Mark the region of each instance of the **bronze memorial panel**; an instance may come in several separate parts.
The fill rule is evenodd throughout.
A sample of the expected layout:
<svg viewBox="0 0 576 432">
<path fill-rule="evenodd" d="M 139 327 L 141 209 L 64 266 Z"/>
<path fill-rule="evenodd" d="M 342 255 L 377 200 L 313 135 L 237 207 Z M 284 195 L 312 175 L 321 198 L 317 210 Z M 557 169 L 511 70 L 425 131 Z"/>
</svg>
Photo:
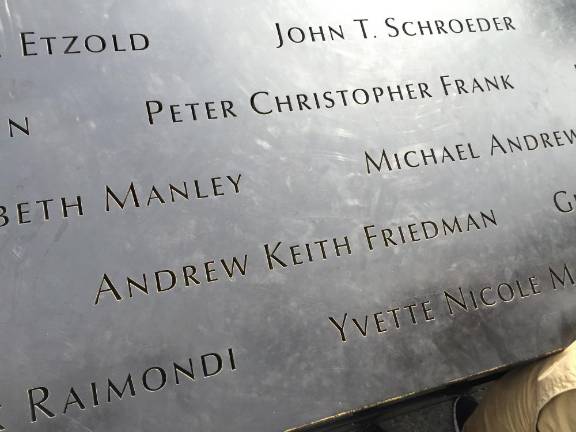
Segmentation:
<svg viewBox="0 0 576 432">
<path fill-rule="evenodd" d="M 0 430 L 33 432 L 284 431 L 559 350 L 576 336 L 576 3 L 572 0 L 504 0 L 383 2 L 130 0 L 72 1 L 5 0 L 0 9 L 3 133 L 0 182 Z"/>
</svg>

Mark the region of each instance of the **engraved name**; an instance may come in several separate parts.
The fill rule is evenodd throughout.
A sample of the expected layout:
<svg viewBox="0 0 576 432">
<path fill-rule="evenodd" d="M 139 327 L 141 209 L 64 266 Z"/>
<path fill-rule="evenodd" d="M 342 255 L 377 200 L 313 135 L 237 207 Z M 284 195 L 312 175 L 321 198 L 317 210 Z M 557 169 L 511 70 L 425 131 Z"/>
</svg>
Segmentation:
<svg viewBox="0 0 576 432">
<path fill-rule="evenodd" d="M 408 168 L 416 168 L 439 165 L 456 162 L 471 160 L 480 158 L 480 155 L 476 153 L 471 143 L 459 144 L 452 146 L 445 146 L 441 148 L 431 148 L 390 153 L 383 149 L 379 155 L 365 151 L 365 157 L 367 174 L 371 174 L 377 172 L 387 172 L 395 170 L 400 170 Z"/>
<path fill-rule="evenodd" d="M 433 82 L 407 80 L 387 85 L 376 85 L 353 88 L 326 88 L 303 92 L 296 92 L 276 94 L 266 89 L 254 91 L 249 97 L 247 102 L 252 113 L 260 116 L 342 108 L 349 108 L 390 103 L 407 103 L 411 101 L 426 100 L 436 97 L 465 97 L 497 92 L 509 92 L 516 89 L 510 74 L 483 75 L 462 77 L 446 74 L 438 77 L 437 81 Z M 232 120 L 240 116 L 234 101 L 227 99 L 217 99 L 210 101 L 198 101 L 171 103 L 159 100 L 146 100 L 144 110 L 148 125 L 161 125 L 212 120 Z"/>
<path fill-rule="evenodd" d="M 555 207 L 559 212 L 564 213 L 569 213 L 573 212 L 576 207 L 576 194 L 572 193 L 569 194 L 566 190 L 561 190 L 554 193 L 553 199 Z"/>
<path fill-rule="evenodd" d="M 208 353 L 200 356 L 199 360 L 193 360 L 189 358 L 180 363 L 173 362 L 168 366 L 163 367 L 155 365 L 137 373 L 130 372 L 121 379 L 108 378 L 103 382 L 89 382 L 82 386 L 70 387 L 67 393 L 59 394 L 45 386 L 27 389 L 30 419 L 33 424 L 44 418 L 50 419 L 76 411 L 83 411 L 96 408 L 101 405 L 118 403 L 124 398 L 133 398 L 143 393 L 154 393 L 170 387 L 174 387 L 186 383 L 192 383 L 199 378 L 213 378 L 225 371 L 232 372 L 237 370 L 236 360 L 232 347 L 224 353 Z"/>
<path fill-rule="evenodd" d="M 242 174 L 236 175 L 227 175 L 223 177 L 218 176 L 203 180 L 197 179 L 190 181 L 184 181 L 177 183 L 170 183 L 160 186 L 155 184 L 145 187 L 138 187 L 132 182 L 126 187 L 122 188 L 106 186 L 105 197 L 105 209 L 107 213 L 116 210 L 124 210 L 128 208 L 145 208 L 154 205 L 165 205 L 182 201 L 188 201 L 194 199 L 218 198 L 230 194 L 240 194 L 240 182 Z"/>
<path fill-rule="evenodd" d="M 352 251 L 351 243 L 347 235 L 340 238 L 326 239 L 304 243 L 286 244 L 280 241 L 273 244 L 265 244 L 264 248 L 267 266 L 270 271 L 281 268 L 298 266 L 307 263 L 326 260 L 330 258 L 336 258 L 353 254 Z"/>
<path fill-rule="evenodd" d="M 477 33 L 511 31 L 515 31 L 516 27 L 510 16 L 487 18 L 483 17 L 471 18 L 459 18 L 424 20 L 402 20 L 395 17 L 388 17 L 383 20 L 383 24 L 375 25 L 366 18 L 353 19 L 353 32 L 363 39 L 375 39 L 379 37 L 395 38 L 402 37 L 420 37 L 450 35 L 456 35 L 464 33 Z M 337 42 L 346 40 L 348 32 L 352 30 L 345 31 L 342 24 L 319 24 L 300 26 L 296 25 L 288 27 L 276 21 L 273 28 L 275 36 L 277 49 L 290 45 L 296 45 L 312 43 Z"/>
<path fill-rule="evenodd" d="M 206 120 L 229 119 L 237 117 L 237 114 L 233 111 L 234 105 L 232 101 L 226 100 L 216 101 L 192 102 L 166 105 L 162 102 L 157 100 L 149 100 L 145 102 L 149 125 L 153 125 L 162 119 L 172 123 L 182 123 L 185 119 L 195 121 L 203 119 Z"/>
<path fill-rule="evenodd" d="M 12 118 L 7 118 L 7 131 L 10 138 L 15 138 L 15 137 L 24 135 L 26 136 L 30 136 L 30 122 L 28 116 L 24 116 L 23 118 L 16 120 Z"/>
<path fill-rule="evenodd" d="M 346 342 L 351 335 L 358 335 L 364 337 L 374 334 L 382 334 L 386 333 L 390 330 L 398 330 L 405 326 L 417 325 L 435 320 L 431 303 L 428 299 L 427 301 L 392 307 L 383 311 L 355 317 L 345 313 L 342 318 L 329 317 L 329 321 L 337 330 L 342 342 Z"/>
<path fill-rule="evenodd" d="M 486 211 L 481 211 L 477 214 L 470 213 L 465 215 L 446 218 L 442 218 L 435 220 L 425 220 L 405 225 L 394 225 L 386 227 L 377 227 L 374 225 L 368 225 L 363 227 L 364 235 L 370 252 L 377 247 L 382 247 L 389 248 L 413 242 L 417 242 L 477 231 L 484 230 L 494 227 L 498 227 L 496 216 L 493 209 Z"/>
<path fill-rule="evenodd" d="M 0 228 L 12 223 L 19 225 L 26 225 L 35 222 L 46 222 L 55 219 L 66 219 L 70 217 L 84 216 L 84 207 L 81 195 L 79 195 L 74 198 L 69 198 L 65 197 L 44 199 L 40 200 L 24 201 L 18 203 L 10 207 L 0 205 Z"/>
<path fill-rule="evenodd" d="M 121 213 L 131 209 L 142 209 L 154 206 L 164 206 L 194 200 L 212 199 L 221 198 L 227 195 L 236 195 L 240 193 L 240 184 L 243 174 L 236 174 L 186 181 L 174 182 L 161 185 L 157 184 L 152 184 L 146 187 L 138 186 L 133 182 L 126 186 L 121 187 L 106 185 L 104 193 L 104 211 L 108 213 Z M 0 205 L 0 228 L 7 226 L 8 224 L 25 225 L 35 222 L 46 222 L 56 219 L 67 219 L 71 217 L 85 216 L 86 206 L 82 196 L 78 195 L 74 198 L 64 197 L 22 201 L 12 206 Z"/>
<path fill-rule="evenodd" d="M 21 50 L 24 57 L 43 55 L 45 56 L 75 54 L 96 54 L 104 52 L 120 53 L 134 51 L 142 51 L 148 49 L 150 44 L 148 36 L 142 33 L 134 33 L 122 36 L 114 34 L 110 35 L 104 35 L 92 34 L 84 36 L 80 35 L 46 36 L 40 36 L 35 32 L 20 32 L 20 38 Z"/>
<path fill-rule="evenodd" d="M 552 149 L 554 149 L 565 146 L 567 144 L 573 145 L 576 141 L 576 131 L 573 129 L 559 130 L 543 132 L 511 137 L 498 137 L 492 134 L 490 156 L 512 154 L 516 152 Z"/>
<path fill-rule="evenodd" d="M 530 275 L 509 280 L 501 280 L 465 288 L 461 286 L 443 290 L 438 294 L 416 301 L 407 301 L 403 304 L 384 308 L 377 312 L 360 315 L 347 312 L 340 315 L 334 315 L 328 316 L 328 324 L 339 341 L 343 343 L 355 338 L 369 338 L 375 336 L 382 337 L 392 331 L 399 331 L 416 326 L 432 324 L 436 321 L 447 318 L 455 319 L 462 315 L 473 313 L 505 305 L 519 304 L 547 293 L 552 293 L 576 287 L 576 270 L 563 263 L 563 266 L 548 266 L 547 273 L 540 279 L 535 275 Z"/>
<path fill-rule="evenodd" d="M 248 260 L 248 254 L 240 257 L 234 256 L 230 258 L 220 258 L 206 261 L 201 264 L 187 264 L 176 269 L 161 269 L 148 274 L 144 273 L 140 275 L 121 278 L 122 282 L 104 273 L 100 281 L 94 304 L 98 305 L 104 297 L 110 297 L 117 301 L 133 298 L 137 295 L 148 295 L 154 293 L 160 294 L 169 292 L 175 288 L 189 288 L 217 281 L 223 278 L 231 280 L 246 275 Z"/>
<path fill-rule="evenodd" d="M 433 85 L 427 82 L 408 82 L 400 84 L 395 84 L 384 86 L 375 86 L 367 88 L 343 89 L 334 89 L 303 93 L 275 95 L 267 91 L 257 91 L 250 96 L 250 105 L 253 111 L 261 115 L 269 115 L 275 113 L 331 109 L 338 107 L 348 107 L 366 105 L 373 105 L 388 102 L 395 103 L 434 98 Z M 450 96 L 475 95 L 493 92 L 511 91 L 515 89 L 509 74 L 500 74 L 498 75 L 461 77 L 455 78 L 449 75 L 443 75 L 438 78 L 438 86 L 442 89 L 443 97 Z"/>
</svg>

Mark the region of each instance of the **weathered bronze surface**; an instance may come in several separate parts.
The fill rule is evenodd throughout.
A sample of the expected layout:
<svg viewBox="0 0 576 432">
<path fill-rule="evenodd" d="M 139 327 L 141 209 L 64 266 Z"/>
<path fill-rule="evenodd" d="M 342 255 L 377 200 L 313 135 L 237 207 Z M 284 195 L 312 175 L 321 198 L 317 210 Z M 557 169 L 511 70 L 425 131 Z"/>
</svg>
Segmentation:
<svg viewBox="0 0 576 432">
<path fill-rule="evenodd" d="M 185 431 L 283 431 L 550 352 L 568 344 L 576 334 L 576 106 L 575 3 L 571 1 L 510 0 L 382 2 L 143 1 L 6 0 L 0 12 L 1 115 L 0 238 L 0 424 L 8 431 L 178 432 Z"/>
</svg>

